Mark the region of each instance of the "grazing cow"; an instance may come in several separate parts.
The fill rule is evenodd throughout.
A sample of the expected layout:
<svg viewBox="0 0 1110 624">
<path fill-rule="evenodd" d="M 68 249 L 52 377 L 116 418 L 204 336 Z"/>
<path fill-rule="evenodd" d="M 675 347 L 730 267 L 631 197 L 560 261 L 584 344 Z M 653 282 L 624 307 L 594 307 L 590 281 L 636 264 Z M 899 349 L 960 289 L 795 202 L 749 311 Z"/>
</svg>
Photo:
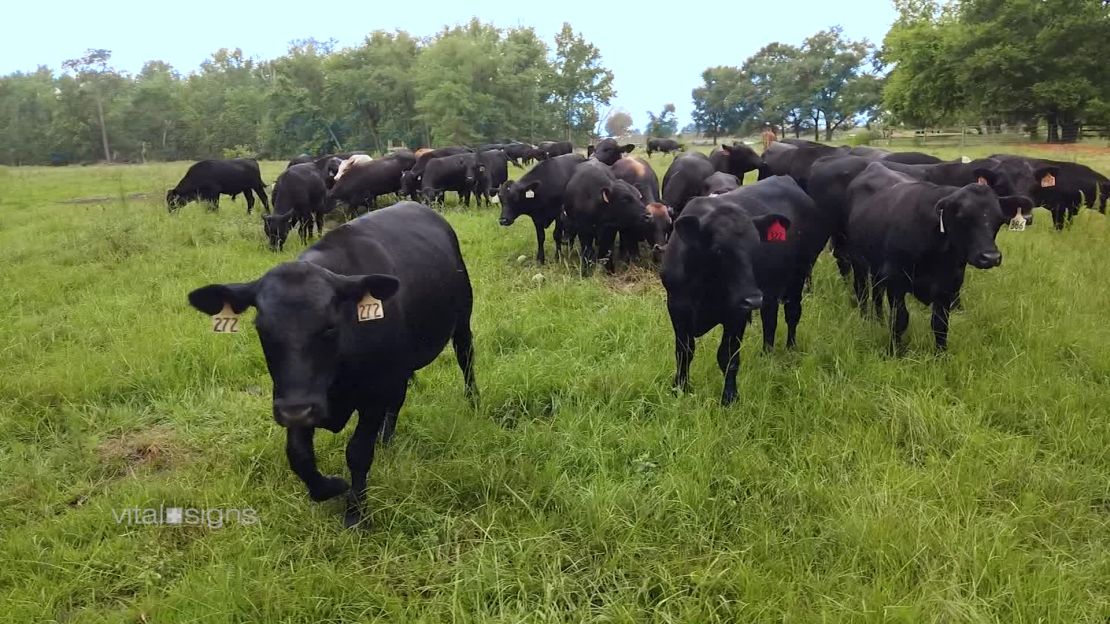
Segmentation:
<svg viewBox="0 0 1110 624">
<path fill-rule="evenodd" d="M 537 243 L 536 261 L 542 265 L 545 261 L 544 245 L 546 228 L 554 223 L 554 239 L 557 259 L 561 254 L 561 247 L 563 240 L 563 221 L 561 217 L 566 186 L 576 167 L 586 159 L 579 154 L 567 154 L 540 162 L 518 181 L 509 180 L 502 186 L 498 196 L 502 209 L 499 222 L 502 226 L 511 226 L 520 215 L 530 216 L 535 228 Z"/>
<path fill-rule="evenodd" d="M 382 159 L 396 159 L 400 164 L 403 171 L 408 171 L 414 167 L 417 159 L 415 154 L 413 151 L 406 148 L 398 148 L 383 156 Z"/>
<path fill-rule="evenodd" d="M 565 221 L 564 228 L 568 235 L 567 240 L 579 239 L 581 263 L 581 276 L 589 276 L 597 257 L 603 258 L 608 272 L 612 273 L 616 265 L 611 253 L 617 233 L 623 231 L 629 232 L 643 228 L 649 219 L 641 194 L 634 186 L 622 180 L 618 180 L 609 167 L 599 160 L 588 162 L 578 166 L 566 186 L 564 201 Z M 595 253 L 595 241 L 599 245 Z"/>
<path fill-rule="evenodd" d="M 853 180 L 848 190 L 850 209 L 847 230 L 856 297 L 862 311 L 866 311 L 868 278 L 872 284 L 871 294 L 876 313 L 882 314 L 882 296 L 885 291 L 891 314 L 891 350 L 896 353 L 902 352 L 902 336 L 909 322 L 904 296 L 911 293 L 922 302 L 932 306 L 932 326 L 937 350 L 946 350 L 949 330 L 949 312 L 959 297 L 967 264 L 980 269 L 989 269 L 1002 264 L 1002 255 L 994 241 L 1001 225 L 1032 208 L 1032 202 L 1024 196 L 997 196 L 986 184 L 972 183 L 962 187 L 933 184 L 890 169 L 879 163 L 871 163 Z"/>
<path fill-rule="evenodd" d="M 848 155 L 848 149 L 829 146 L 802 140 L 788 139 L 774 144 L 762 155 L 767 167 L 759 173 L 759 178 L 764 179 L 772 175 L 787 175 L 793 178 L 804 190 L 808 188 L 808 177 L 813 163 L 820 158 L 832 155 Z"/>
<path fill-rule="evenodd" d="M 362 154 L 357 154 L 349 157 L 341 162 L 334 176 L 334 180 L 337 181 L 347 172 L 352 168 L 362 166 L 373 161 L 373 158 L 368 155 Z"/>
<path fill-rule="evenodd" d="M 455 191 L 464 205 L 469 207 L 471 195 L 475 189 L 479 165 L 476 153 L 470 152 L 434 158 L 428 161 L 421 177 L 421 195 L 427 204 L 443 204 L 445 191 Z"/>
<path fill-rule="evenodd" d="M 714 174 L 716 170 L 710 158 L 700 152 L 693 151 L 684 153 L 674 159 L 665 173 L 662 183 L 662 201 L 676 213 L 680 215 L 689 200 L 702 194 L 705 180 Z"/>
<path fill-rule="evenodd" d="M 504 145 L 503 150 L 508 159 L 515 166 L 520 167 L 524 164 L 529 164 L 533 159 L 531 155 L 534 146 L 526 143 L 514 142 Z"/>
<path fill-rule="evenodd" d="M 533 154 L 536 160 L 540 161 L 549 159 L 554 157 L 573 153 L 574 149 L 572 143 L 568 141 L 544 141 L 539 144 Z"/>
<path fill-rule="evenodd" d="M 703 186 L 700 195 L 710 197 L 723 194 L 737 189 L 741 187 L 740 179 L 736 176 L 728 173 L 720 172 L 715 172 L 703 181 Z"/>
<path fill-rule="evenodd" d="M 264 232 L 273 251 L 282 250 L 289 231 L 294 223 L 299 224 L 299 233 L 303 244 L 307 244 L 307 239 L 311 235 L 314 223 L 319 234 L 323 234 L 323 219 L 328 191 L 323 175 L 314 162 L 295 165 L 286 169 L 278 178 L 275 184 L 273 194 L 273 214 L 263 215 Z"/>
<path fill-rule="evenodd" d="M 660 152 L 664 154 L 668 154 L 674 152 L 680 152 L 685 150 L 685 146 L 674 139 L 652 138 L 646 142 L 646 152 L 649 157 L 655 152 Z"/>
<path fill-rule="evenodd" d="M 403 202 L 354 220 L 328 233 L 294 261 L 277 265 L 253 282 L 205 285 L 187 296 L 192 307 L 212 316 L 228 309 L 237 314 L 252 306 L 258 310 L 254 322 L 273 384 L 272 418 L 286 430 L 286 453 L 293 472 L 306 484 L 310 498 L 321 502 L 347 493 L 345 526 L 369 528 L 369 513 L 363 498 L 379 432 L 384 443 L 389 443 L 413 373 L 433 362 L 451 340 L 465 383 L 466 393 L 472 400 L 477 397 L 470 320 L 473 301 L 471 285 L 456 236 L 449 223 L 429 208 L 410 202 Z M 338 434 L 357 410 L 359 419 L 345 449 L 351 483 L 338 476 L 325 476 L 317 469 L 313 439 L 318 427 Z"/>
<path fill-rule="evenodd" d="M 404 161 L 400 158 L 387 157 L 376 160 L 351 170 L 330 189 L 326 211 L 330 212 L 337 202 L 343 202 L 348 208 L 350 216 L 354 216 L 360 207 L 371 211 L 375 206 L 376 198 L 390 193 L 399 193 Z"/>
<path fill-rule="evenodd" d="M 417 150 L 417 158 L 415 164 L 403 173 L 400 185 L 402 193 L 409 196 L 413 200 L 418 199 L 422 185 L 422 177 L 426 166 L 432 159 L 448 156 L 473 152 L 470 148 L 458 146 L 426 150 Z"/>
<path fill-rule="evenodd" d="M 257 193 L 267 214 L 271 211 L 256 159 L 244 159 L 204 160 L 192 165 L 175 187 L 167 191 L 166 198 L 168 209 L 172 212 L 190 202 L 197 201 L 209 203 L 213 209 L 218 209 L 219 195 L 230 195 L 233 199 L 242 192 L 246 200 L 248 214 L 252 214 L 254 203 L 253 193 Z"/>
<path fill-rule="evenodd" d="M 496 195 L 508 178 L 508 157 L 502 149 L 479 152 L 472 164 L 473 170 L 470 175 L 475 179 L 474 191 L 477 205 L 481 205 L 483 200 L 488 207 L 490 203 L 490 198 Z"/>
<path fill-rule="evenodd" d="M 596 146 L 589 146 L 587 152 L 589 157 L 592 157 L 606 165 L 611 166 L 621 159 L 622 155 L 629 153 L 635 149 L 635 145 L 631 144 L 619 145 L 615 139 L 607 138 L 598 142 Z"/>
<path fill-rule="evenodd" d="M 741 143 L 735 143 L 731 145 L 723 144 L 711 152 L 709 158 L 715 170 L 720 172 L 729 173 L 736 176 L 742 185 L 744 176 L 749 171 L 759 171 L 761 175 L 766 170 L 766 166 L 762 158 L 748 146 Z"/>
<path fill-rule="evenodd" d="M 636 157 L 620 158 L 611 168 L 613 174 L 618 180 L 622 180 L 634 186 L 640 193 L 650 218 L 649 222 L 631 230 L 621 230 L 620 235 L 620 249 L 626 261 L 630 262 L 639 255 L 639 242 L 646 242 L 652 250 L 653 261 L 659 262 L 671 231 L 673 217 L 667 207 L 662 203 L 658 178 L 654 170 L 646 160 Z"/>
<path fill-rule="evenodd" d="M 721 404 L 730 405 L 737 397 L 736 378 L 739 367 L 739 347 L 753 310 L 761 310 L 765 350 L 773 348 L 780 300 L 785 303 L 788 346 L 794 347 L 801 310 L 802 290 L 820 247 L 812 249 L 820 239 L 818 231 L 803 235 L 816 210 L 811 199 L 788 177 L 775 177 L 716 197 L 694 198 L 674 224 L 674 230 L 664 256 L 661 277 L 667 293 L 667 306 L 675 336 L 676 374 L 673 383 L 678 390 L 689 391 L 689 367 L 694 355 L 695 339 L 721 324 L 724 332 L 716 357 L 725 380 Z"/>
</svg>

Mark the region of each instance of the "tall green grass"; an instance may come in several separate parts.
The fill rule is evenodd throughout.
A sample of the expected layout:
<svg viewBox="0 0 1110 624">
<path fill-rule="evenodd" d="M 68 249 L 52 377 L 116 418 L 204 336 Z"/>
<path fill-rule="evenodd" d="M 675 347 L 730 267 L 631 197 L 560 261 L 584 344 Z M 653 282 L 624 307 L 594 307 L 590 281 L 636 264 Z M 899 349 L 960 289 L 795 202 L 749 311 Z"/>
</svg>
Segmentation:
<svg viewBox="0 0 1110 624">
<path fill-rule="evenodd" d="M 1031 231 L 999 233 L 1003 267 L 969 275 L 947 355 L 934 355 L 925 308 L 912 304 L 907 357 L 887 357 L 884 327 L 859 319 L 829 257 L 819 259 L 794 352 L 760 353 L 758 320 L 742 346 L 739 403 L 720 408 L 721 377 L 714 360 L 719 330 L 699 341 L 689 396 L 671 394 L 673 340 L 658 279 L 646 268 L 580 280 L 575 261 L 533 265 L 533 229 L 525 222 L 501 229 L 495 209 L 446 208 L 461 241 L 476 290 L 475 330 L 481 405 L 473 410 L 463 397 L 461 376 L 449 352 L 419 374 L 400 419 L 395 445 L 378 453 L 371 477 L 372 530 L 342 530 L 340 502 L 311 503 L 284 461 L 283 435 L 269 416 L 269 381 L 253 327 L 231 336 L 210 334 L 208 319 L 188 307 L 184 293 L 204 283 L 250 279 L 301 251 L 294 241 L 282 255 L 266 251 L 258 217 L 247 218 L 242 198 L 211 214 L 195 204 L 168 216 L 161 199 L 187 165 L 173 164 L 119 167 L 0 169 L 0 300 L 7 313 L 0 342 L 0 620 L 90 622 L 351 621 L 450 622 L 1105 622 L 1110 615 L 1110 281 L 1110 231 L 1105 217 L 1085 210 L 1072 228 L 1056 234 L 1042 209 Z M 262 523 L 211 528 L 117 525 L 112 510 L 161 506 L 256 509 Z M 344 434 L 316 439 L 322 470 L 342 474 Z M 283 164 L 264 163 L 264 178 L 273 181 Z M 662 173 L 670 157 L 652 159 Z"/>
</svg>

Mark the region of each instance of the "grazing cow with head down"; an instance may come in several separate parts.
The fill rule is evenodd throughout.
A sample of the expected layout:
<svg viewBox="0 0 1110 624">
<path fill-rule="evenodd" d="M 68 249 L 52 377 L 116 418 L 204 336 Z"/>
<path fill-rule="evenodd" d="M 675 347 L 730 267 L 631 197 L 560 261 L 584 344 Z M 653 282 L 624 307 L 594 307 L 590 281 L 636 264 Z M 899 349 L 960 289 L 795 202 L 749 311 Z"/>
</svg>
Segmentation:
<svg viewBox="0 0 1110 624">
<path fill-rule="evenodd" d="M 685 146 L 674 139 L 656 138 L 650 138 L 646 144 L 646 152 L 649 157 L 655 152 L 659 152 L 666 154 L 681 152 L 685 150 Z"/>
<path fill-rule="evenodd" d="M 470 152 L 434 158 L 428 161 L 421 177 L 421 194 L 424 201 L 430 205 L 443 202 L 446 191 L 455 191 L 464 205 L 469 207 L 471 195 L 474 191 L 477 183 L 478 169 L 481 166 L 476 153 Z"/>
<path fill-rule="evenodd" d="M 444 219 L 425 206 L 404 202 L 352 221 L 328 233 L 293 262 L 280 264 L 252 282 L 207 285 L 188 294 L 193 307 L 209 315 L 236 315 L 253 306 L 257 311 L 254 322 L 273 384 L 272 417 L 286 432 L 286 453 L 293 472 L 305 483 L 310 498 L 319 502 L 347 493 L 345 526 L 370 525 L 364 495 L 379 431 L 385 444 L 390 440 L 414 372 L 432 363 L 450 340 L 463 373 L 467 395 L 476 398 L 471 327 L 472 289 L 454 231 Z M 357 410 L 359 419 L 345 450 L 351 480 L 320 474 L 316 461 L 313 436 L 319 427 L 338 434 Z"/>
<path fill-rule="evenodd" d="M 334 176 L 334 180 L 337 181 L 350 169 L 364 165 L 373 161 L 373 158 L 365 154 L 355 154 L 344 160 L 340 164 Z"/>
<path fill-rule="evenodd" d="M 314 224 L 319 234 L 323 234 L 323 219 L 328 191 L 323 175 L 315 163 L 309 162 L 295 165 L 288 168 L 280 175 L 275 183 L 273 194 L 274 214 L 263 215 L 264 232 L 273 251 L 283 250 L 284 243 L 292 226 L 298 224 L 302 244 L 307 244 L 307 239 L 311 235 Z"/>
<path fill-rule="evenodd" d="M 563 201 L 567 184 L 577 167 L 585 158 L 577 154 L 566 154 L 540 162 L 518 181 L 508 180 L 502 186 L 498 196 L 502 209 L 499 222 L 502 226 L 511 226 L 520 215 L 530 216 L 535 228 L 537 243 L 536 261 L 542 265 L 545 261 L 544 245 L 546 228 L 554 222 L 555 226 L 553 234 L 557 259 L 561 254 L 563 239 Z"/>
<path fill-rule="evenodd" d="M 588 161 L 577 167 L 567 184 L 563 205 L 565 212 L 567 240 L 579 239 L 581 262 L 581 276 L 589 276 L 597 257 L 601 257 L 605 261 L 608 272 L 612 273 L 615 267 L 615 260 L 610 256 L 617 232 L 630 232 L 642 229 L 648 222 L 650 217 L 645 208 L 641 193 L 632 185 L 615 177 L 611 169 L 600 161 Z M 595 242 L 599 245 L 596 254 L 594 246 Z"/>
<path fill-rule="evenodd" d="M 821 247 L 819 229 L 806 232 L 816 211 L 811 199 L 788 177 L 775 177 L 716 197 L 693 198 L 674 224 L 674 230 L 664 256 L 661 277 L 667 293 L 667 305 L 675 336 L 676 373 L 674 383 L 677 390 L 689 390 L 689 367 L 694 355 L 695 339 L 721 324 L 724 331 L 716 357 L 725 381 L 721 402 L 727 405 L 736 400 L 740 342 L 754 310 L 761 310 L 765 350 L 773 348 L 780 301 L 785 303 L 788 329 L 787 344 L 793 348 L 801 312 L 802 289 Z"/>
<path fill-rule="evenodd" d="M 418 199 L 423 185 L 423 177 L 425 168 L 430 161 L 436 158 L 460 154 L 473 153 L 470 148 L 461 146 L 453 146 L 444 148 L 416 150 L 416 163 L 403 173 L 400 183 L 401 192 L 414 200 Z"/>
<path fill-rule="evenodd" d="M 337 202 L 343 202 L 348 208 L 351 216 L 357 213 L 359 208 L 374 210 L 377 197 L 384 195 L 399 192 L 404 163 L 403 158 L 384 157 L 348 171 L 330 190 L 326 212 L 330 212 Z"/>
<path fill-rule="evenodd" d="M 672 216 L 669 210 L 661 201 L 659 181 L 655 171 L 646 160 L 636 157 L 620 158 L 611 168 L 612 173 L 618 180 L 622 180 L 634 186 L 640 193 L 650 220 L 633 229 L 620 231 L 620 251 L 628 263 L 639 256 L 639 242 L 646 242 L 651 249 L 654 263 L 660 261 L 672 228 Z"/>
<path fill-rule="evenodd" d="M 233 199 L 242 192 L 246 200 L 248 214 L 252 213 L 254 204 L 253 193 L 257 193 L 263 205 L 265 212 L 269 212 L 270 208 L 257 160 L 244 158 L 223 160 L 203 160 L 192 165 L 176 186 L 167 192 L 166 199 L 170 213 L 192 201 L 208 202 L 214 209 L 218 209 L 219 195 L 230 195 Z"/>
<path fill-rule="evenodd" d="M 871 279 L 873 303 L 878 314 L 882 309 L 882 296 L 885 291 L 891 314 L 891 348 L 896 354 L 902 350 L 902 335 L 908 325 L 909 316 L 905 303 L 906 294 L 912 294 L 923 303 L 932 306 L 932 326 L 937 350 L 947 348 L 950 310 L 958 299 L 967 264 L 979 269 L 988 269 L 1001 265 L 1002 255 L 994 242 L 998 229 L 1019 214 L 1031 210 L 1033 204 L 1027 197 L 1013 196 L 998 197 L 987 184 L 973 183 L 960 187 L 923 182 L 873 162 L 853 180 L 847 191 L 851 209 L 847 227 L 848 251 L 854 272 L 855 292 L 862 311 L 866 310 L 866 281 Z"/>
<path fill-rule="evenodd" d="M 490 198 L 497 195 L 501 186 L 508 180 L 508 157 L 504 150 L 498 149 L 479 152 L 476 159 L 471 164 L 472 170 L 470 175 L 475 179 L 473 191 L 475 195 L 477 205 L 481 206 L 483 201 L 487 206 L 491 203 Z"/>
</svg>

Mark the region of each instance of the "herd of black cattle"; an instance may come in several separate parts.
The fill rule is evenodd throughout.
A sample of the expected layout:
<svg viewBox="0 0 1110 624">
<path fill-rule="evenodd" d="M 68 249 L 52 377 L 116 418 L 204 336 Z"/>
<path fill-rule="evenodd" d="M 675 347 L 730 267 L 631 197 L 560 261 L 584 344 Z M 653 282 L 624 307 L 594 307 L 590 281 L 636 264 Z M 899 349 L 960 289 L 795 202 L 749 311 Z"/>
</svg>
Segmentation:
<svg viewBox="0 0 1110 624">
<path fill-rule="evenodd" d="M 994 238 L 1003 225 L 1019 231 L 1032 224 L 1034 205 L 1047 207 L 1059 229 L 1085 204 L 1105 212 L 1110 180 L 1084 165 L 1007 155 L 943 162 L 927 154 L 829 146 L 795 139 L 774 143 L 761 155 L 743 144 L 722 145 L 709 155 L 684 151 L 676 141 L 650 144 L 651 151 L 677 152 L 660 185 L 648 161 L 628 155 L 635 147 L 606 138 L 579 155 L 570 143 L 508 144 L 394 152 L 375 160 L 363 154 L 295 158 L 274 184 L 273 213 L 264 215 L 264 231 L 273 249 L 280 249 L 295 224 L 304 242 L 340 202 L 352 213 L 370 211 L 326 233 L 294 262 L 281 263 L 253 282 L 209 285 L 188 294 L 192 306 L 214 317 L 214 327 L 234 327 L 245 308 L 256 307 L 255 323 L 273 384 L 272 418 L 287 429 L 287 455 L 292 468 L 318 502 L 347 493 L 346 526 L 363 523 L 366 480 L 378 436 L 389 442 L 412 376 L 452 342 L 470 398 L 477 400 L 470 321 L 473 296 L 460 246 L 451 225 L 433 209 L 447 191 L 501 205 L 500 224 L 506 227 L 525 214 L 535 223 L 538 262 L 544 262 L 545 231 L 553 225 L 556 254 L 578 241 L 583 276 L 599 261 L 614 271 L 614 245 L 620 236 L 618 255 L 630 261 L 645 243 L 659 267 L 675 337 L 676 388 L 686 389 L 696 338 L 720 324 L 724 330 L 716 358 L 724 376 L 723 404 L 736 400 L 740 342 L 755 310 L 761 313 L 764 349 L 774 348 L 779 306 L 784 306 L 788 347 L 795 344 L 805 287 L 818 256 L 830 243 L 841 275 L 851 278 L 860 312 L 882 318 L 884 296 L 890 310 L 891 348 L 900 353 L 909 315 L 904 300 L 909 293 L 930 307 L 936 349 L 947 347 L 949 311 L 957 307 L 967 265 L 986 270 L 1003 262 Z M 270 210 L 256 161 L 237 159 L 196 163 L 166 196 L 171 211 L 194 199 L 216 204 L 220 194 L 244 194 L 250 213 L 255 193 Z M 360 416 L 345 453 L 353 482 L 318 472 L 312 442 L 317 427 L 339 432 L 356 410 Z M 539 162 L 518 180 L 508 180 L 508 162 L 528 164 Z M 389 193 L 413 199 L 374 211 L 376 199 Z M 744 173 L 758 171 L 758 183 L 743 186 Z"/>
</svg>

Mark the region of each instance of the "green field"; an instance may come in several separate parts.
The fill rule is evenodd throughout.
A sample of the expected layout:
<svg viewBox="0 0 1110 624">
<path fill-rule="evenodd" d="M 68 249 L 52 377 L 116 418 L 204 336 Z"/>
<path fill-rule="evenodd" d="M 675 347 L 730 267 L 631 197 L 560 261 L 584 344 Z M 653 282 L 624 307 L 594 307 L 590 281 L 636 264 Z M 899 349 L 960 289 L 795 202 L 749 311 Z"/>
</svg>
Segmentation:
<svg viewBox="0 0 1110 624">
<path fill-rule="evenodd" d="M 497 210 L 448 207 L 476 288 L 474 323 L 481 405 L 469 407 L 451 350 L 419 374 L 400 417 L 395 443 L 377 454 L 368 495 L 374 526 L 366 532 L 342 529 L 342 502 L 312 503 L 285 462 L 283 433 L 270 417 L 269 380 L 253 326 L 236 335 L 212 335 L 207 318 L 186 305 L 186 292 L 207 282 L 248 280 L 302 251 L 294 235 L 282 255 L 266 251 L 259 218 L 226 197 L 218 214 L 193 204 L 170 217 L 161 200 L 188 164 L 0 169 L 0 295 L 8 316 L 0 332 L 0 621 L 119 622 L 1107 622 L 1110 617 L 1110 233 L 1107 217 L 1085 210 L 1069 230 L 1055 233 L 1043 208 L 1032 230 L 998 234 L 1005 263 L 991 272 L 969 270 L 963 310 L 953 315 L 949 354 L 934 355 L 926 308 L 912 303 L 907 356 L 890 358 L 885 327 L 859 318 L 829 256 L 819 259 L 794 352 L 778 351 L 761 355 L 757 327 L 742 345 L 739 402 L 727 410 L 718 405 L 722 380 L 714 358 L 720 330 L 702 338 L 692 371 L 693 394 L 672 394 L 673 339 L 658 278 L 647 267 L 581 279 L 575 261 L 534 266 L 534 232 L 527 218 L 502 229 Z M 260 523 L 230 522 L 218 528 L 117 523 L 121 510 L 162 507 L 255 510 Z M 343 435 L 316 436 L 322 471 L 344 475 Z M 1110 155 L 1052 153 L 1110 173 Z M 284 163 L 263 166 L 263 178 L 272 183 Z M 661 174 L 670 157 L 652 159 Z M 971 156 L 999 150 L 977 146 Z"/>
</svg>

